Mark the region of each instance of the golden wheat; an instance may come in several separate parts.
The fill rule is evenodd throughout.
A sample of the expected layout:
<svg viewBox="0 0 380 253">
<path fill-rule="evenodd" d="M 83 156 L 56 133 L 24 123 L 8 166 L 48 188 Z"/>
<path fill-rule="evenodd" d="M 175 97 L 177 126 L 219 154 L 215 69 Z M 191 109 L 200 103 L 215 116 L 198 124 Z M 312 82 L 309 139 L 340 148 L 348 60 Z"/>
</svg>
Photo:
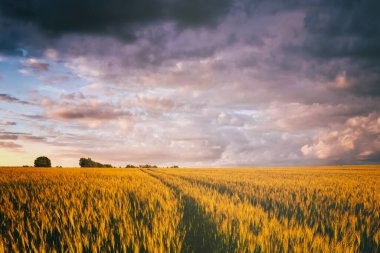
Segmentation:
<svg viewBox="0 0 380 253">
<path fill-rule="evenodd" d="M 178 201 L 171 190 L 155 179 L 137 170 L 59 169 L 2 169 L 0 175 L 0 189 L 1 193 L 0 202 L 0 227 L 1 231 L 0 240 L 3 246 L 10 251 L 26 251 L 41 252 L 45 251 L 94 252 L 114 251 L 129 252 L 180 252 L 183 238 L 183 231 L 178 226 L 181 219 L 181 208 Z"/>
<path fill-rule="evenodd" d="M 45 169 L 31 168 L 0 168 L 0 252 L 380 252 L 380 171 L 378 167 L 339 167 L 323 168 L 245 169 L 103 169 L 49 168 Z"/>
</svg>

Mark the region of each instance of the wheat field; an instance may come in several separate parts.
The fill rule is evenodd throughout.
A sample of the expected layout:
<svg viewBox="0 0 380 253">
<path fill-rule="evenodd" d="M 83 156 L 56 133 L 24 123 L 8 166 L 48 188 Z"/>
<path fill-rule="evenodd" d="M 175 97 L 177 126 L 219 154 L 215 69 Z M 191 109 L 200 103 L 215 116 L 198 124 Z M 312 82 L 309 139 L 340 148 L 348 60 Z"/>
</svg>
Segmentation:
<svg viewBox="0 0 380 253">
<path fill-rule="evenodd" d="M 333 167 L 230 169 L 126 169 L 52 168 L 0 168 L 0 252 L 284 252 L 380 252 L 380 166 L 337 166 Z"/>
</svg>

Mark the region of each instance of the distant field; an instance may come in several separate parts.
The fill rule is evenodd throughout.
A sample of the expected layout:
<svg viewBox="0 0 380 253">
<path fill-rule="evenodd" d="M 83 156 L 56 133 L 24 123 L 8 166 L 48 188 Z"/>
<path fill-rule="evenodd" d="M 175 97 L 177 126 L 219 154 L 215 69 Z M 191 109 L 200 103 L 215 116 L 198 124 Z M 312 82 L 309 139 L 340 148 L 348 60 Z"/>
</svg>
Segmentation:
<svg viewBox="0 0 380 253">
<path fill-rule="evenodd" d="M 380 252 L 380 166 L 338 166 L 326 167 L 239 169 L 142 169 L 30 168 L 0 168 L 0 252 L 49 252 L 53 251 L 84 252 L 271 252 Z"/>
</svg>

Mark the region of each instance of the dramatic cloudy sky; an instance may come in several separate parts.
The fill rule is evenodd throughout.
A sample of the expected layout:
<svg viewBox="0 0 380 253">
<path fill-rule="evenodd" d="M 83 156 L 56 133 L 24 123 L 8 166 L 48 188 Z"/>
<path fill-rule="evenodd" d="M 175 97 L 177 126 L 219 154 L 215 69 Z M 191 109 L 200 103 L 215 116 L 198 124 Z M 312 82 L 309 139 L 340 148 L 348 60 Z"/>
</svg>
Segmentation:
<svg viewBox="0 0 380 253">
<path fill-rule="evenodd" d="M 0 0 L 0 165 L 31 165 L 36 156 L 45 155 L 52 159 L 53 165 L 77 166 L 80 157 L 90 157 L 95 160 L 121 166 L 131 163 L 152 163 L 164 166 L 176 164 L 183 166 L 265 166 L 364 163 L 380 163 L 380 0 L 313 0 L 307 1 L 287 0 L 99 0 Z"/>
</svg>

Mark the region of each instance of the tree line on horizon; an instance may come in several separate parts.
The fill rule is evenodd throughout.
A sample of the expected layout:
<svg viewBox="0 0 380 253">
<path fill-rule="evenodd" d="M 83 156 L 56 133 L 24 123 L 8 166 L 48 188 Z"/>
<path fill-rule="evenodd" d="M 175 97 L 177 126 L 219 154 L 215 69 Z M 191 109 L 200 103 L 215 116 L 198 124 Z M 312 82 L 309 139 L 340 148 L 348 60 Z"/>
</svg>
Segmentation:
<svg viewBox="0 0 380 253">
<path fill-rule="evenodd" d="M 82 167 L 87 167 L 106 168 L 113 168 L 115 167 L 110 164 L 104 164 L 94 161 L 90 158 L 80 158 L 79 161 L 79 166 Z M 36 158 L 34 162 L 34 167 L 52 167 L 51 165 L 51 161 L 48 157 L 44 156 L 39 156 L 41 157 Z M 143 164 L 137 165 L 129 164 L 124 167 L 126 168 L 158 168 L 158 166 L 157 165 Z M 169 168 L 179 168 L 179 166 L 175 165 L 174 165 Z M 24 165 L 24 167 L 29 167 L 25 165 Z M 63 167 L 61 166 L 56 166 L 59 167 Z"/>
</svg>

